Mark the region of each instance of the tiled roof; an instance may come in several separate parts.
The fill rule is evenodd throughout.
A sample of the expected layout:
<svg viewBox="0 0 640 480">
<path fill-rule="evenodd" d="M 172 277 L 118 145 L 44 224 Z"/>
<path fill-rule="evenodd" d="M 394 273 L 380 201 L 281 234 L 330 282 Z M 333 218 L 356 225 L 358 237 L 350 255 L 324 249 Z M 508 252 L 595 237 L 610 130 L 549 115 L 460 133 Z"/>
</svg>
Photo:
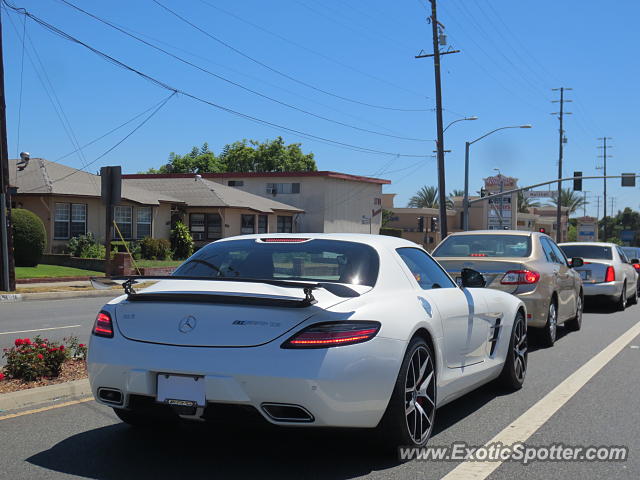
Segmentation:
<svg viewBox="0 0 640 480">
<path fill-rule="evenodd" d="M 240 172 L 218 173 L 201 173 L 202 178 L 223 178 L 234 179 L 239 178 L 268 177 L 326 177 L 358 182 L 381 184 L 391 184 L 390 180 L 374 178 L 372 177 L 360 176 L 337 172 L 329 171 L 303 171 L 301 172 Z M 177 173 L 173 174 L 131 174 L 123 175 L 123 178 L 131 179 L 154 178 L 194 178 L 194 173 Z"/>
</svg>

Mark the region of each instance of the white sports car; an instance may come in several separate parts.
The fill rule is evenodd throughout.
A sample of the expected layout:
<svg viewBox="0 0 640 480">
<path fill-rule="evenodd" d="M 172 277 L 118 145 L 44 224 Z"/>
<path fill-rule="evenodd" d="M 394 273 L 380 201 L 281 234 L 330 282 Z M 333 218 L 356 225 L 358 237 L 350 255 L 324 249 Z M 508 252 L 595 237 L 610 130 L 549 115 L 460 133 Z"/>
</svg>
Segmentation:
<svg viewBox="0 0 640 480">
<path fill-rule="evenodd" d="M 123 277 L 95 281 L 124 283 L 126 294 L 107 303 L 95 320 L 88 356 L 89 378 L 96 401 L 112 407 L 121 420 L 131 424 L 146 424 L 173 419 L 207 419 L 256 416 L 277 425 L 304 427 L 346 427 L 377 428 L 384 440 L 394 445 L 423 446 L 431 434 L 437 408 L 494 379 L 511 390 L 521 388 L 527 369 L 526 309 L 521 300 L 498 290 L 466 287 L 483 285 L 482 276 L 473 270 L 462 271 L 463 289 L 425 251 L 412 242 L 388 236 L 348 234 L 258 234 L 224 239 L 207 245 L 182 264 L 171 277 L 155 277 L 159 282 L 143 290 L 134 291 L 139 278 Z"/>
</svg>

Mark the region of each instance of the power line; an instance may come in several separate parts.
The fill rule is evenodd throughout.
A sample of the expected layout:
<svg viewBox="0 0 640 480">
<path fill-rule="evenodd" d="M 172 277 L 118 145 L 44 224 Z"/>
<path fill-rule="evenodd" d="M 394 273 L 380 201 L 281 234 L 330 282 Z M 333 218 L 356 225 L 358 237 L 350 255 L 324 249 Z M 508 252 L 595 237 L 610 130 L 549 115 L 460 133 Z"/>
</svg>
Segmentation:
<svg viewBox="0 0 640 480">
<path fill-rule="evenodd" d="M 213 35 L 166 6 L 161 3 L 157 0 L 151 0 L 156 4 L 185 23 L 189 25 L 203 34 L 245 58 L 281 76 L 306 87 L 322 93 L 348 102 L 373 108 L 396 111 L 415 112 L 422 112 L 430 110 L 428 109 L 423 109 L 401 108 L 377 105 L 357 100 L 339 95 L 320 88 L 303 81 L 272 67 L 232 46 L 228 43 Z"/>
<path fill-rule="evenodd" d="M 311 112 L 272 97 L 252 89 L 232 80 L 226 78 L 201 66 L 189 61 L 143 39 L 117 26 L 110 22 L 87 11 L 65 0 L 58 0 L 66 5 L 132 38 L 181 62 L 199 70 L 218 79 L 249 92 L 253 94 L 283 106 L 310 116 L 332 123 L 360 131 L 377 135 L 405 140 L 425 142 L 430 142 L 432 139 L 424 139 L 401 136 L 363 128 Z"/>
<path fill-rule="evenodd" d="M 422 158 L 427 156 L 414 154 L 403 154 L 373 149 L 334 140 L 291 128 L 231 109 L 183 90 L 176 88 L 125 63 L 95 48 L 39 18 L 25 9 L 13 6 L 6 0 L 2 0 L 7 6 L 18 13 L 26 15 L 44 28 L 66 40 L 84 47 L 104 60 L 130 72 L 161 88 L 171 91 L 226 112 L 254 122 L 290 132 L 303 137 L 361 152 L 398 157 L 405 157 Z"/>
<path fill-rule="evenodd" d="M 430 98 L 389 81 L 385 79 L 361 70 L 339 60 L 317 51 L 288 38 L 278 33 L 268 29 L 220 7 L 204 0 L 200 0 L 200 2 L 217 11 L 221 12 L 255 28 L 275 37 L 289 44 L 318 56 L 324 59 L 332 62 L 340 66 L 351 70 L 365 76 L 386 84 L 395 88 L 418 96 L 422 98 Z M 429 111 L 427 109 L 422 111 Z"/>
</svg>

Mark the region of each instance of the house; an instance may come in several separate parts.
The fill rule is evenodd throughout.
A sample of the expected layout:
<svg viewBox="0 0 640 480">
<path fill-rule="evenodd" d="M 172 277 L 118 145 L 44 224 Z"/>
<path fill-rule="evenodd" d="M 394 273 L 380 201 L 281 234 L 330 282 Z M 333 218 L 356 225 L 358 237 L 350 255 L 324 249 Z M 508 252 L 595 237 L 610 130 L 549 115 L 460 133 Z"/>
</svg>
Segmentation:
<svg viewBox="0 0 640 480">
<path fill-rule="evenodd" d="M 388 180 L 329 171 L 312 171 L 310 172 L 272 172 L 226 173 L 221 174 L 203 173 L 201 179 L 244 192 L 297 207 L 305 212 L 294 216 L 295 232 L 322 232 L 379 233 L 382 215 L 382 186 L 392 183 Z M 140 187 L 161 179 L 174 181 L 193 178 L 193 174 L 135 174 L 122 176 L 126 182 L 135 181 L 135 185 Z"/>
<path fill-rule="evenodd" d="M 141 239 L 147 236 L 169 239 L 171 225 L 180 218 L 189 226 L 196 238 L 196 245 L 202 245 L 213 240 L 243 233 L 287 231 L 294 231 L 294 215 L 304 213 L 300 208 L 261 197 L 192 175 L 188 178 L 150 180 L 139 186 L 135 180 L 123 180 L 121 201 L 114 209 L 114 219 L 125 240 Z M 106 229 L 106 213 L 100 197 L 101 181 L 100 176 L 40 158 L 32 158 L 24 170 L 18 170 L 16 160 L 10 160 L 10 185 L 17 188 L 17 194 L 12 197 L 12 207 L 30 209 L 42 219 L 47 233 L 47 253 L 57 253 L 63 251 L 70 238 L 89 232 L 94 233 L 98 240 L 104 241 Z"/>
</svg>

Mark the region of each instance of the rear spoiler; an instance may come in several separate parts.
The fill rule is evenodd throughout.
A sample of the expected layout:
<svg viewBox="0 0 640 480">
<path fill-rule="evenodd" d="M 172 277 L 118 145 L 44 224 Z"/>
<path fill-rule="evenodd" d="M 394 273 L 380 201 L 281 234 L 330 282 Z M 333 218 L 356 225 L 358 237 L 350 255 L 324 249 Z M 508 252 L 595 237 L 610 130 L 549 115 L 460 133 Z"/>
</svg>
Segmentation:
<svg viewBox="0 0 640 480">
<path fill-rule="evenodd" d="M 198 298 L 207 297 L 216 297 L 210 299 L 222 303 L 236 303 L 240 300 L 250 304 L 277 304 L 283 306 L 305 307 L 315 304 L 316 300 L 313 296 L 313 290 L 322 288 L 339 297 L 346 298 L 357 297 L 361 295 L 355 290 L 342 284 L 327 282 L 306 282 L 272 279 L 262 279 L 235 277 L 208 277 L 186 276 L 142 276 L 132 275 L 128 276 L 91 277 L 91 283 L 95 289 L 109 289 L 115 286 L 121 285 L 130 300 L 147 300 L 177 300 L 177 296 L 194 301 Z M 271 300 L 263 297 L 258 297 L 231 295 L 205 294 L 175 294 L 160 292 L 141 295 L 136 293 L 134 285 L 151 281 L 161 281 L 164 280 L 179 280 L 225 282 L 258 283 L 288 288 L 301 288 L 306 296 L 303 300 L 275 299 Z"/>
</svg>

